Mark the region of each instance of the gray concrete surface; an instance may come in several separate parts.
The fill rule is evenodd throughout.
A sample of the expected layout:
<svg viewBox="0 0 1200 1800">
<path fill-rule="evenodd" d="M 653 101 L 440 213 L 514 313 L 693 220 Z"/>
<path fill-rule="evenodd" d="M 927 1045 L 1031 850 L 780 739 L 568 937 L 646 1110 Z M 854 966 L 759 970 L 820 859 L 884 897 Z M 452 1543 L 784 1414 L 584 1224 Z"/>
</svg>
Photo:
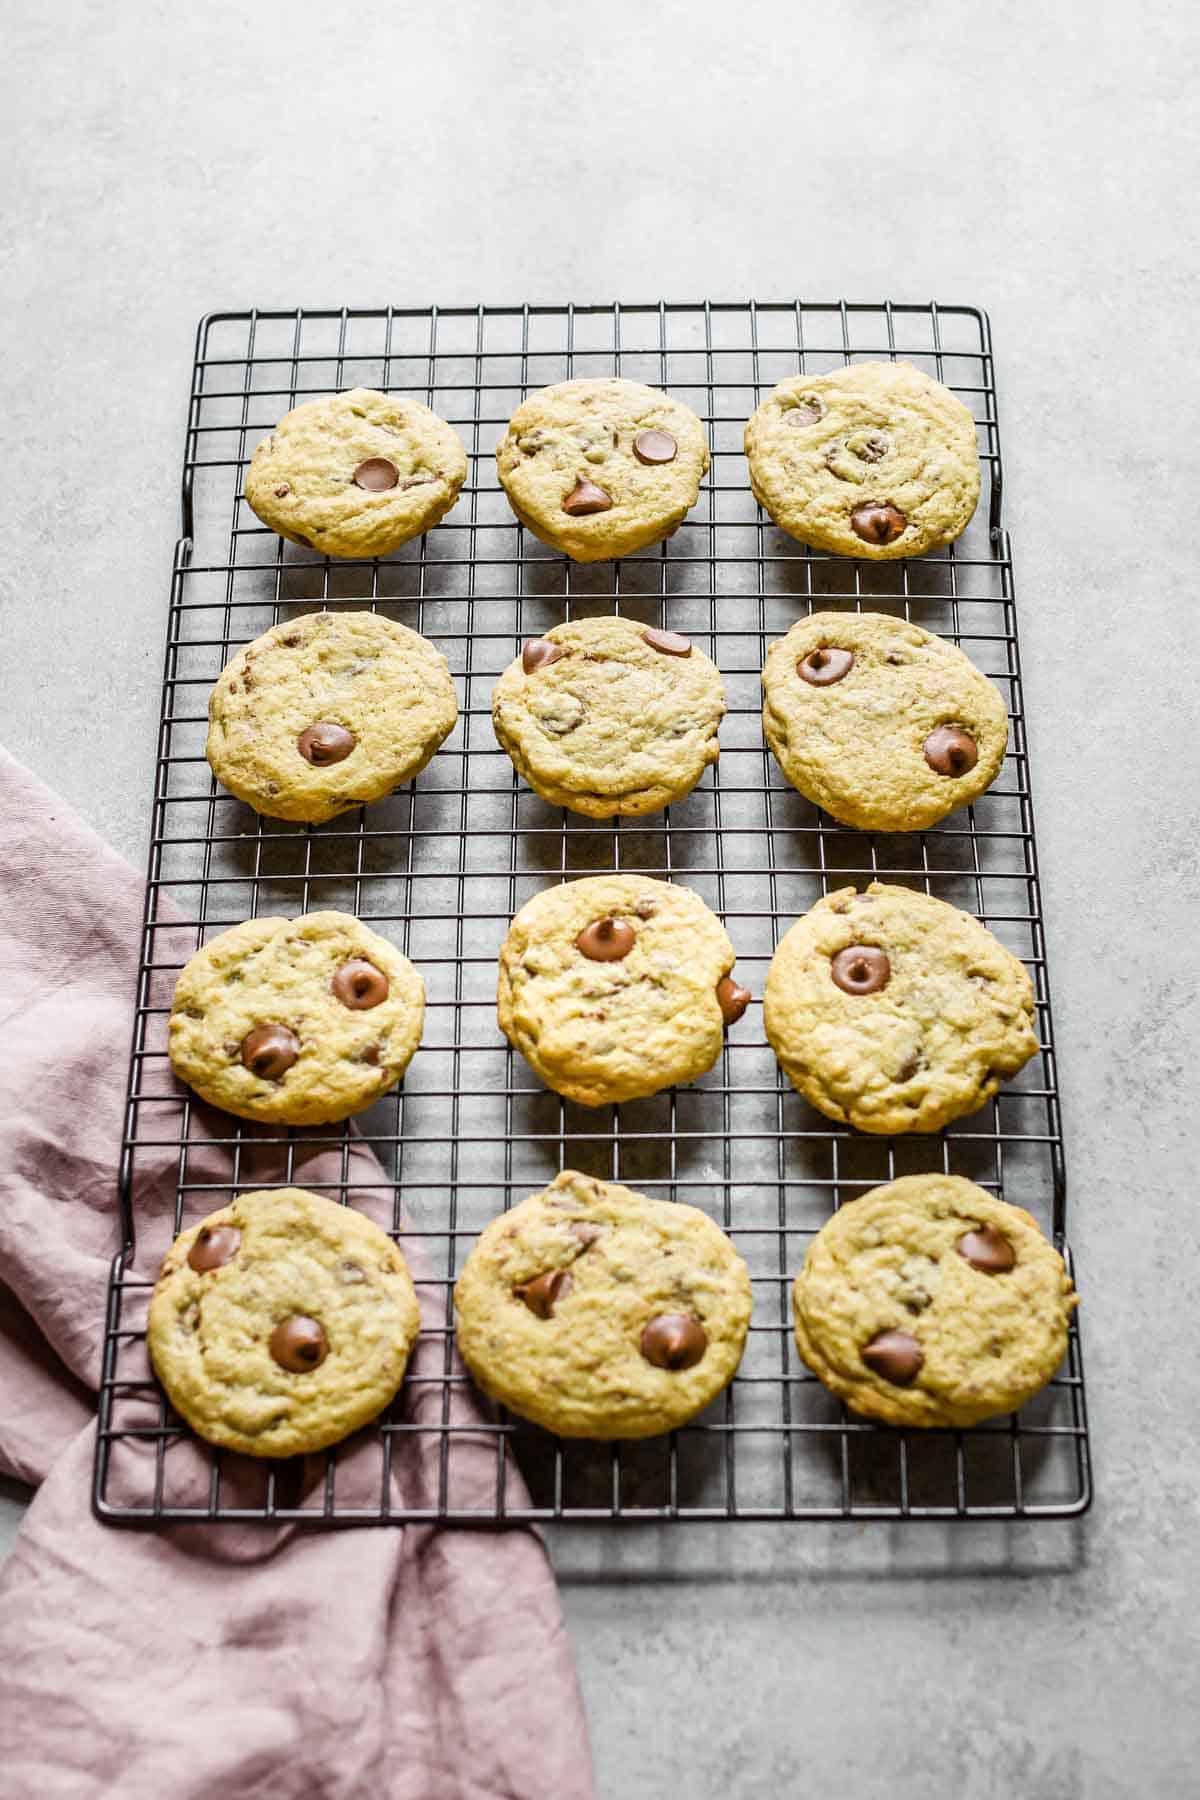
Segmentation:
<svg viewBox="0 0 1200 1800">
<path fill-rule="evenodd" d="M 723 294 L 964 298 L 990 307 L 996 338 L 1073 1195 L 1085 1313 L 1099 1501 L 1083 1526 L 936 1529 L 818 1528 L 560 1536 L 554 1543 L 606 1800 L 814 1793 L 834 1800 L 1164 1798 L 1195 1790 L 1199 1458 L 1194 1320 L 1200 1239 L 1190 1225 L 1196 1137 L 1196 672 L 1200 645 L 1188 476 L 1196 423 L 1181 404 L 1196 367 L 1196 10 L 1184 0 L 1071 7 L 870 3 L 849 7 L 626 0 L 330 10 L 312 3 L 94 8 L 52 0 L 8 18 L 3 90 L 0 581 L 3 737 L 125 853 L 142 860 L 187 372 L 195 316 L 220 305 Z"/>
</svg>

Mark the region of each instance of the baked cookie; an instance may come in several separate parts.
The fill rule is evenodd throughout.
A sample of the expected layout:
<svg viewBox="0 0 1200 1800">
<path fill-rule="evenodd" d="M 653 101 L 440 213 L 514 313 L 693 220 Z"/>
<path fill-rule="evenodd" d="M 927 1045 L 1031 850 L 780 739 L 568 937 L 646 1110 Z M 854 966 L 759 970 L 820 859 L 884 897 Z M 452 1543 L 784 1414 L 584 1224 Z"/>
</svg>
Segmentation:
<svg viewBox="0 0 1200 1800">
<path fill-rule="evenodd" d="M 822 899 L 786 933 L 772 959 L 764 994 L 765 1032 L 790 1083 L 828 1117 L 872 1133 L 931 1132 L 978 1108 L 1037 1051 L 1032 983 L 1022 964 L 973 916 L 921 892 L 874 882 L 861 894 L 849 886 Z"/>
<path fill-rule="evenodd" d="M 803 794 L 841 822 L 868 830 L 919 831 L 977 798 L 998 775 L 1007 747 L 1008 717 L 1001 693 L 957 647 L 917 626 L 885 615 L 829 612 L 802 619 L 769 648 L 763 672 L 765 734 L 785 776 Z"/>
<path fill-rule="evenodd" d="M 419 1043 L 424 1019 L 424 983 L 408 959 L 352 916 L 326 910 L 296 918 L 260 917 L 228 929 L 189 959 L 178 978 L 169 1023 L 169 1055 L 175 1073 L 207 1101 L 240 1117 L 293 1125 L 329 1124 L 365 1109 L 399 1080 Z"/>
<path fill-rule="evenodd" d="M 550 386 L 528 397 L 514 413 L 496 451 L 499 477 L 518 520 L 539 539 L 581 563 L 620 557 L 657 542 L 673 533 L 695 502 L 710 459 L 703 426 L 692 410 L 658 390 L 618 378 L 578 379 Z"/>
<path fill-rule="evenodd" d="M 682 635 L 608 615 L 563 624 L 526 643 L 521 654 L 501 676 L 493 693 L 492 712 L 496 735 L 524 779 L 547 801 L 593 817 L 643 814 L 660 809 L 689 792 L 719 753 L 717 730 L 725 709 L 721 678 L 714 664 Z"/>
<path fill-rule="evenodd" d="M 857 363 L 825 375 L 797 375 L 782 381 L 752 415 L 746 427 L 745 448 L 754 496 L 779 527 L 814 548 L 874 560 L 914 556 L 957 539 L 971 519 L 980 495 L 980 472 L 975 420 L 951 390 L 907 363 Z"/>
<path fill-rule="evenodd" d="M 643 1097 L 699 1076 L 712 1066 L 721 1051 L 724 1025 L 740 1018 L 752 996 L 729 977 L 736 957 L 724 929 L 699 896 L 687 888 L 638 875 L 614 874 L 574 880 L 538 893 L 514 918 L 499 955 L 498 1014 L 501 1029 L 547 1085 L 567 1098 L 593 1107 Z"/>
<path fill-rule="evenodd" d="M 467 473 L 466 450 L 454 429 L 419 401 L 358 388 L 301 404 L 287 414 L 254 451 L 246 477 L 245 498 L 257 516 L 283 538 L 340 558 L 382 556 L 436 524 L 454 505 Z"/>
<path fill-rule="evenodd" d="M 464 1361 L 481 1388 L 515 1412 L 564 1437 L 637 1438 L 668 1431 L 692 1418 L 730 1382 L 741 1359 L 751 1313 L 751 1286 L 746 1267 L 729 1239 L 706 1214 L 691 1206 L 652 1200 L 628 1189 L 566 1169 L 548 1187 L 490 1222 L 469 1257 L 455 1289 L 457 1342 Z"/>
<path fill-rule="evenodd" d="M 1028 1212 L 996 1199 L 968 1180 L 942 1173 L 902 1177 L 843 1206 L 814 1237 L 794 1287 L 795 1332 L 800 1356 L 826 1387 L 861 1414 L 898 1426 L 965 1427 L 997 1414 L 1013 1412 L 1048 1383 L 1066 1352 L 1069 1316 L 1077 1301 L 1066 1267 Z"/>
<path fill-rule="evenodd" d="M 316 612 L 273 628 L 239 651 L 224 668 L 209 696 L 206 756 L 219 782 L 265 816 L 318 823 L 389 793 L 426 766 L 457 720 L 457 702 L 446 659 L 430 642 L 404 626 L 369 612 Z"/>
<path fill-rule="evenodd" d="M 245 1193 L 178 1237 L 164 1262 L 149 1306 L 148 1349 L 156 1373 L 175 1409 L 203 1439 L 257 1457 L 284 1457 L 312 1452 L 339 1441 L 375 1417 L 397 1393 L 420 1325 L 418 1302 L 404 1260 L 389 1237 L 368 1218 L 300 1188 Z"/>
</svg>

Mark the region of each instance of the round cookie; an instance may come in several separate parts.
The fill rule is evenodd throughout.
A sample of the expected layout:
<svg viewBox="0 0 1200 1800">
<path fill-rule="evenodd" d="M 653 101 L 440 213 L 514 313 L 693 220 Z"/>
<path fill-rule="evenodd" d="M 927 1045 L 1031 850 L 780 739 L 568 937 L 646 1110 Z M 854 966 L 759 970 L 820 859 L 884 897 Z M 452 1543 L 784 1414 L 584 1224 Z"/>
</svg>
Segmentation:
<svg viewBox="0 0 1200 1800">
<path fill-rule="evenodd" d="M 765 734 L 785 776 L 800 792 L 840 821 L 866 830 L 909 831 L 921 830 L 977 798 L 998 775 L 1007 747 L 1008 717 L 1001 693 L 957 647 L 915 625 L 885 615 L 828 612 L 802 619 L 769 648 L 763 672 Z"/>
<path fill-rule="evenodd" d="M 784 531 L 814 548 L 875 561 L 914 556 L 955 540 L 970 521 L 980 496 L 980 471 L 975 420 L 951 390 L 907 363 L 861 362 L 825 375 L 797 375 L 780 382 L 747 422 L 745 448 L 754 497 Z"/>
<path fill-rule="evenodd" d="M 255 450 L 246 475 L 245 498 L 259 519 L 284 538 L 327 554 L 342 557 L 381 557 L 436 524 L 454 505 L 467 473 L 466 450 L 454 429 L 421 402 L 358 388 L 301 404 L 287 414 Z"/>
<path fill-rule="evenodd" d="M 810 1102 L 829 1117 L 873 1134 L 931 1132 L 978 1108 L 1037 1051 L 1032 983 L 1022 964 L 973 916 L 921 892 L 874 882 L 861 894 L 849 886 L 822 899 L 785 934 L 772 959 L 763 997 L 766 1034 L 789 1081 Z"/>
<path fill-rule="evenodd" d="M 420 1041 L 424 1012 L 423 980 L 405 956 L 350 915 L 327 910 L 297 918 L 261 917 L 228 929 L 189 959 L 177 981 L 169 1023 L 168 1053 L 175 1073 L 207 1101 L 239 1117 L 292 1125 L 334 1123 L 369 1106 L 399 1080 Z"/>
<path fill-rule="evenodd" d="M 148 1348 L 155 1371 L 175 1409 L 201 1437 L 215 1444 L 257 1457 L 285 1457 L 321 1450 L 368 1423 L 390 1402 L 400 1385 L 420 1324 L 418 1301 L 404 1260 L 388 1236 L 366 1217 L 302 1189 L 285 1188 L 245 1193 L 178 1237 L 163 1264 L 149 1307 Z"/>
<path fill-rule="evenodd" d="M 603 1439 L 643 1437 L 672 1430 L 694 1416 L 728 1384 L 740 1363 L 751 1313 L 751 1285 L 746 1267 L 729 1239 L 706 1214 L 691 1206 L 652 1200 L 628 1189 L 566 1169 L 546 1188 L 490 1222 L 469 1257 L 455 1288 L 456 1342 L 478 1386 L 513 1411 L 561 1436 Z"/>
<path fill-rule="evenodd" d="M 658 390 L 618 378 L 590 378 L 557 383 L 530 396 L 516 409 L 496 450 L 499 477 L 518 520 L 540 540 L 581 563 L 622 557 L 671 535 L 695 502 L 710 459 L 703 426 L 692 410 Z"/>
<path fill-rule="evenodd" d="M 566 623 L 525 644 L 522 654 L 501 675 L 492 697 L 495 734 L 523 778 L 547 801 L 596 818 L 638 815 L 658 810 L 689 792 L 719 753 L 717 730 L 725 709 L 721 677 L 714 664 L 685 637 L 610 615 Z"/>
<path fill-rule="evenodd" d="M 501 1029 L 547 1085 L 567 1098 L 593 1107 L 643 1097 L 698 1077 L 714 1064 L 722 1048 L 724 1026 L 742 1015 L 751 996 L 728 977 L 736 956 L 724 929 L 699 896 L 686 888 L 638 875 L 613 874 L 575 880 L 538 893 L 514 918 L 499 955 L 498 1014 Z"/>
<path fill-rule="evenodd" d="M 457 720 L 457 702 L 446 659 L 431 643 L 409 628 L 370 612 L 317 612 L 274 627 L 238 652 L 223 670 L 209 696 L 207 758 L 221 785 L 263 815 L 318 824 L 391 792 L 424 768 Z"/>
<path fill-rule="evenodd" d="M 827 1387 L 857 1412 L 897 1426 L 965 1427 L 994 1415 L 1013 1412 L 1048 1383 L 1066 1352 L 1069 1315 L 1078 1301 L 1063 1262 L 1028 1212 L 996 1199 L 968 1180 L 940 1173 L 904 1177 L 843 1206 L 814 1237 L 793 1290 L 796 1340 L 802 1359 Z"/>
</svg>

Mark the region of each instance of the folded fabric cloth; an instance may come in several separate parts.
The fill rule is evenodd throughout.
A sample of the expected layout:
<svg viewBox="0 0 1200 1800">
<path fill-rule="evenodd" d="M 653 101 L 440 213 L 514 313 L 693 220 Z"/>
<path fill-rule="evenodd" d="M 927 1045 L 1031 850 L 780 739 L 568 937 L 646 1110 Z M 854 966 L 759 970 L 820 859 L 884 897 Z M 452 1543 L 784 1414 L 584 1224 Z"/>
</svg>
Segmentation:
<svg viewBox="0 0 1200 1800">
<path fill-rule="evenodd" d="M 117 1166 L 143 898 L 142 881 L 24 768 L 0 752 L 0 1321 L 0 1469 L 38 1489 L 0 1578 L 0 1783 L 5 1799 L 236 1800 L 260 1794 L 274 1800 L 539 1800 L 590 1800 L 593 1790 L 585 1725 L 552 1573 L 532 1530 L 415 1526 L 331 1531 L 305 1525 L 221 1524 L 124 1531 L 98 1523 L 89 1507 L 106 1283 L 118 1241 Z M 178 1153 L 167 1144 L 134 1165 L 139 1264 L 153 1265 L 171 1239 Z M 336 1151 L 299 1142 L 289 1179 L 347 1180 L 353 1201 L 387 1184 L 365 1147 Z M 437 1436 L 400 1437 L 392 1469 L 392 1504 L 428 1504 L 437 1490 Z M 495 1492 L 496 1439 L 469 1431 L 455 1439 L 456 1500 Z M 351 1447 L 338 1468 L 338 1496 L 366 1490 L 368 1462 Z M 200 1143 L 205 1181 L 232 1179 L 226 1151 Z M 263 1147 L 253 1153 L 256 1185 L 286 1178 Z M 439 1321 L 441 1291 L 417 1281 L 426 1325 Z M 456 1421 L 478 1421 L 466 1389 L 455 1389 Z M 505 1474 L 510 1505 L 523 1498 L 511 1465 Z M 440 1338 L 417 1349 L 421 1357 L 443 1358 Z M 378 1498 L 378 1452 L 368 1463 Z"/>
</svg>

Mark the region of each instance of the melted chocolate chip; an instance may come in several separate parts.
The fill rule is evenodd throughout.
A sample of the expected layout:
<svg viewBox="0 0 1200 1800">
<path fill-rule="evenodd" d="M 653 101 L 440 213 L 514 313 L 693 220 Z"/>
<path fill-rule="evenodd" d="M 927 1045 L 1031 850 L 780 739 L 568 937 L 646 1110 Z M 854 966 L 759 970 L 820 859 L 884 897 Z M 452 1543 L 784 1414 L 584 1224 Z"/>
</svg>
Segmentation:
<svg viewBox="0 0 1200 1800">
<path fill-rule="evenodd" d="M 628 922 L 608 917 L 592 922 L 577 935 L 575 945 L 588 959 L 600 961 L 614 961 L 623 959 L 632 949 L 636 936 L 634 929 Z"/>
<path fill-rule="evenodd" d="M 341 965 L 332 978 L 331 987 L 334 994 L 342 1004 L 353 1010 L 368 1010 L 382 1003 L 388 997 L 389 983 L 387 976 L 372 963 L 363 958 L 354 958 Z"/>
<path fill-rule="evenodd" d="M 395 487 L 399 480 L 399 472 L 395 464 L 385 457 L 374 457 L 365 460 L 358 465 L 353 474 L 353 482 L 362 489 L 371 492 L 381 492 Z"/>
<path fill-rule="evenodd" d="M 670 433 L 662 429 L 654 428 L 640 432 L 633 440 L 634 454 L 641 463 L 650 465 L 667 464 L 674 460 L 678 451 L 677 441 Z"/>
<path fill-rule="evenodd" d="M 187 1258 L 188 1265 L 197 1272 L 207 1272 L 220 1267 L 231 1261 L 238 1253 L 241 1242 L 241 1231 L 234 1226 L 222 1225 L 213 1227 L 203 1226 L 192 1243 Z"/>
<path fill-rule="evenodd" d="M 301 755 L 313 766 L 322 767 L 338 763 L 346 758 L 356 746 L 357 738 L 347 729 L 332 722 L 318 722 L 306 728 L 297 738 L 297 747 Z"/>
<path fill-rule="evenodd" d="M 743 1016 L 752 998 L 750 990 L 741 986 L 727 976 L 717 984 L 716 995 L 725 1024 L 733 1024 Z"/>
<path fill-rule="evenodd" d="M 601 513 L 611 509 L 613 505 L 612 497 L 604 490 L 583 476 L 579 476 L 573 489 L 561 502 L 562 510 L 572 516 L 583 516 Z"/>
<path fill-rule="evenodd" d="M 957 1252 L 975 1269 L 985 1274 L 994 1275 L 1010 1271 L 1016 1264 L 1016 1254 L 1012 1243 L 1002 1232 L 992 1225 L 984 1225 L 963 1235 L 956 1244 Z"/>
<path fill-rule="evenodd" d="M 788 424 L 794 426 L 817 422 L 823 417 L 826 410 L 824 404 L 816 394 L 806 394 L 801 396 L 795 406 L 787 409 L 785 416 Z"/>
<path fill-rule="evenodd" d="M 848 994 L 859 996 L 877 992 L 887 985 L 891 972 L 889 959 L 883 951 L 873 946 L 853 945 L 837 953 L 831 960 L 831 976 L 836 985 Z"/>
<path fill-rule="evenodd" d="M 300 1053 L 300 1041 L 291 1030 L 279 1024 L 264 1024 L 254 1028 L 243 1039 L 240 1048 L 241 1059 L 245 1067 L 262 1080 L 279 1081 L 295 1063 Z"/>
<path fill-rule="evenodd" d="M 564 647 L 545 638 L 536 638 L 524 642 L 521 659 L 523 671 L 528 675 L 540 668 L 548 666 L 565 656 L 567 652 Z"/>
<path fill-rule="evenodd" d="M 854 652 L 845 649 L 831 646 L 823 646 L 815 649 L 797 663 L 797 673 L 810 685 L 830 685 L 843 679 L 850 671 L 854 663 Z"/>
<path fill-rule="evenodd" d="M 872 1371 L 896 1386 L 910 1386 L 923 1365 L 924 1357 L 919 1342 L 911 1334 L 901 1330 L 888 1330 L 877 1335 L 860 1352 L 862 1360 Z"/>
<path fill-rule="evenodd" d="M 552 1314 L 558 1302 L 569 1293 L 574 1284 L 572 1275 L 566 1269 L 555 1269 L 544 1273 L 514 1291 L 528 1309 L 541 1319 L 548 1319 Z"/>
<path fill-rule="evenodd" d="M 851 526 L 855 534 L 866 543 L 877 546 L 887 545 L 895 541 L 907 527 L 907 517 L 890 502 L 871 502 L 860 506 L 853 511 L 850 517 Z"/>
<path fill-rule="evenodd" d="M 269 1340 L 270 1354 L 277 1364 L 290 1372 L 303 1373 L 312 1371 L 322 1363 L 328 1353 L 328 1343 L 325 1332 L 319 1322 L 304 1315 L 293 1315 L 276 1326 Z"/>
<path fill-rule="evenodd" d="M 656 1367 L 676 1371 L 692 1367 L 702 1359 L 707 1349 L 708 1337 L 702 1326 L 694 1317 L 684 1314 L 664 1314 L 651 1319 L 643 1329 L 640 1340 L 640 1350 L 644 1358 Z"/>
<path fill-rule="evenodd" d="M 644 642 L 652 648 L 665 654 L 682 657 L 690 655 L 692 651 L 691 641 L 681 634 L 656 628 L 648 628 L 641 633 Z"/>
<path fill-rule="evenodd" d="M 286 484 L 281 484 L 274 489 L 275 497 L 280 498 L 286 497 L 291 491 L 290 486 Z"/>
<path fill-rule="evenodd" d="M 975 767 L 978 759 L 978 748 L 975 738 L 960 726 L 943 725 L 935 729 L 924 741 L 923 751 L 926 762 L 934 771 L 948 777 L 960 777 Z"/>
</svg>

